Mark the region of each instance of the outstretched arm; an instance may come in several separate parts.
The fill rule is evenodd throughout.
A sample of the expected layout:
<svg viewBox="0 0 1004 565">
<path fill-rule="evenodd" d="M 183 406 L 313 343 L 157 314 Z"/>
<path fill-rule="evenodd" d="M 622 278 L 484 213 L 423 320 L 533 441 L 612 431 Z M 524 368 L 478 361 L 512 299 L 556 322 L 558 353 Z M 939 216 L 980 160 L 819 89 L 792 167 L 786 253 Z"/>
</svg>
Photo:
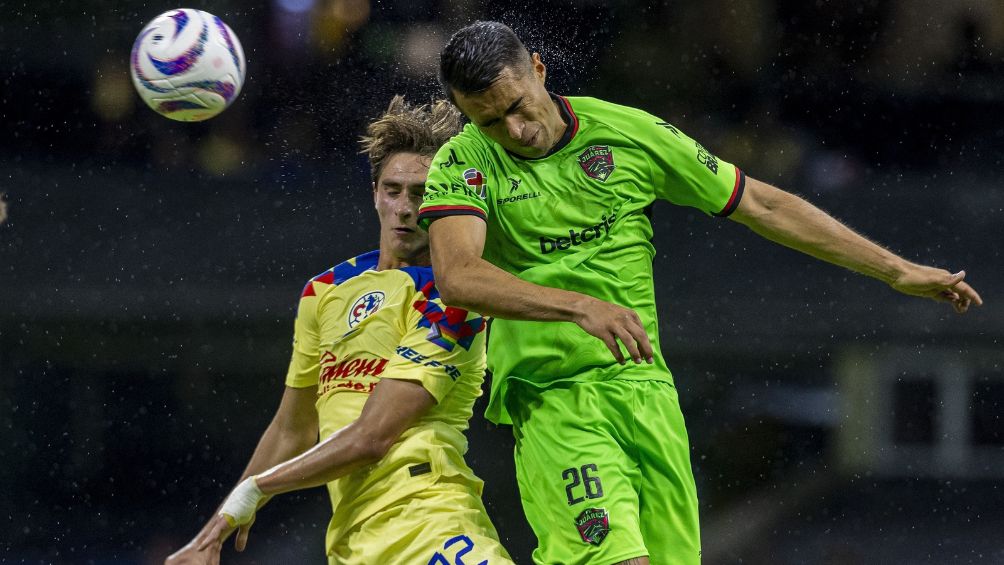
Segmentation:
<svg viewBox="0 0 1004 565">
<path fill-rule="evenodd" d="M 280 404 L 272 421 L 262 435 L 256 448 L 239 482 L 276 464 L 304 452 L 317 442 L 318 430 L 318 419 L 315 407 L 317 396 L 316 387 L 296 388 L 286 386 Z M 207 564 L 219 563 L 219 542 L 213 547 L 206 546 L 200 551 L 201 537 L 213 529 L 216 513 L 212 516 L 192 541 L 167 559 L 166 565 Z M 246 546 L 250 523 L 239 531 L 235 545 L 240 552 Z"/>
<path fill-rule="evenodd" d="M 387 378 L 382 380 L 364 406 L 359 418 L 297 457 L 281 463 L 258 475 L 249 477 L 236 487 L 212 521 L 210 529 L 199 534 L 200 547 L 208 547 L 227 537 L 234 528 L 253 522 L 255 512 L 264 500 L 273 495 L 322 485 L 347 474 L 356 469 L 379 461 L 407 428 L 436 403 L 435 399 L 422 385 L 415 382 Z"/>
<path fill-rule="evenodd" d="M 820 259 L 881 280 L 902 293 L 951 303 L 957 313 L 965 313 L 972 304 L 981 305 L 982 300 L 977 292 L 964 281 L 965 270 L 954 274 L 942 269 L 915 264 L 868 240 L 814 206 L 799 197 L 747 176 L 745 193 L 737 208 L 730 218 L 745 225 L 758 234 L 768 239 Z"/>
<path fill-rule="evenodd" d="M 581 293 L 538 285 L 523 280 L 498 268 L 482 258 L 486 232 L 485 222 L 476 216 L 458 215 L 436 219 L 429 228 L 431 256 L 438 287 L 444 303 L 499 318 L 518 320 L 574 322 L 587 332 L 603 341 L 619 363 L 624 363 L 625 359 L 617 342 L 623 343 L 632 359 L 638 364 L 644 359 L 651 363 L 653 350 L 640 318 L 634 311 Z"/>
</svg>

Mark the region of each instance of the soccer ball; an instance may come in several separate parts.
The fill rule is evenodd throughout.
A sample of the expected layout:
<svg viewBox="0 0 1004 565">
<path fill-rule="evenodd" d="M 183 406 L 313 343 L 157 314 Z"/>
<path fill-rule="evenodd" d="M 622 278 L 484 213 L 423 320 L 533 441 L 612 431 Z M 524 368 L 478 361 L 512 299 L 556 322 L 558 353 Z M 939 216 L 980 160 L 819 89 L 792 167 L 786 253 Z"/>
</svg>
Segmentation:
<svg viewBox="0 0 1004 565">
<path fill-rule="evenodd" d="M 135 86 L 141 97 L 153 110 L 170 119 L 181 121 L 202 121 L 217 115 L 232 103 L 240 91 L 245 77 L 246 65 L 243 50 L 234 32 L 219 18 L 204 11 L 192 9 L 179 9 L 166 12 L 154 19 L 141 31 L 134 44 L 131 55 L 131 75 Z"/>
</svg>

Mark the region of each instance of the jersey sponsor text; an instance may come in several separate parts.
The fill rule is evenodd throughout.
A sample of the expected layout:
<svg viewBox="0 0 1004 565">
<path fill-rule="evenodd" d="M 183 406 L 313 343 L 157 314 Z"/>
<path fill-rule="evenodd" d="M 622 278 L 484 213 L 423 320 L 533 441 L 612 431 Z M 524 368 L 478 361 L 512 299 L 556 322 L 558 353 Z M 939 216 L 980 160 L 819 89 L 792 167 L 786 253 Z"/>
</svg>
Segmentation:
<svg viewBox="0 0 1004 565">
<path fill-rule="evenodd" d="M 377 381 L 361 379 L 365 377 L 378 377 L 384 370 L 389 360 L 380 358 L 356 358 L 339 360 L 332 352 L 326 351 L 320 359 L 320 368 L 318 394 L 322 395 L 335 388 L 345 388 L 370 393 L 375 389 Z"/>
<path fill-rule="evenodd" d="M 601 221 L 594 225 L 584 228 L 580 231 L 569 229 L 569 237 L 565 237 L 551 238 L 542 236 L 539 238 L 540 250 L 542 254 L 548 254 L 558 250 L 566 250 L 572 247 L 606 236 L 609 232 L 610 227 L 616 219 L 615 213 L 608 216 L 604 215 Z"/>
</svg>

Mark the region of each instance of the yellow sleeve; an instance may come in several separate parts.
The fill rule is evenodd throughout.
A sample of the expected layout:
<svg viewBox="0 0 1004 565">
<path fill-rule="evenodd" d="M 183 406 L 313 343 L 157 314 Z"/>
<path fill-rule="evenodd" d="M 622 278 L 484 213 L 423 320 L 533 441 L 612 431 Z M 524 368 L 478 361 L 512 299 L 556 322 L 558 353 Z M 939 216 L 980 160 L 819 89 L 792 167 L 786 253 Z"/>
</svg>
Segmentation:
<svg viewBox="0 0 1004 565">
<path fill-rule="evenodd" d="M 430 300 L 421 292 L 417 292 L 407 316 L 404 334 L 381 377 L 412 381 L 420 384 L 439 402 L 449 393 L 460 374 L 484 371 L 486 363 L 485 346 L 485 321 L 480 315 L 457 308 L 445 307 L 439 299 Z"/>
<path fill-rule="evenodd" d="M 312 280 L 307 282 L 299 302 L 294 329 L 293 350 L 285 382 L 287 386 L 298 388 L 317 386 L 319 377 L 319 357 L 320 353 L 319 338 L 319 327 L 317 313 L 319 300 L 315 292 L 314 285 L 323 285 Z"/>
</svg>

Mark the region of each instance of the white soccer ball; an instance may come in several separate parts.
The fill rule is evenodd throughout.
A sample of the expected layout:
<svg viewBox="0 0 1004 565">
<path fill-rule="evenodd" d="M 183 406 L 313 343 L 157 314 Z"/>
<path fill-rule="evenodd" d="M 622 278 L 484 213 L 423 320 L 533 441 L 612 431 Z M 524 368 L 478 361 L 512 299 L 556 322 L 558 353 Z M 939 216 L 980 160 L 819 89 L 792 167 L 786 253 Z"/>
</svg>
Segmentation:
<svg viewBox="0 0 1004 565">
<path fill-rule="evenodd" d="M 131 55 L 131 75 L 135 86 L 142 99 L 154 110 L 164 116 L 177 121 L 202 121 L 219 114 L 236 99 L 243 84 L 246 68 L 244 53 L 236 35 L 221 19 L 204 11 L 186 8 L 168 11 L 155 18 L 141 31 L 134 44 Z"/>
</svg>

